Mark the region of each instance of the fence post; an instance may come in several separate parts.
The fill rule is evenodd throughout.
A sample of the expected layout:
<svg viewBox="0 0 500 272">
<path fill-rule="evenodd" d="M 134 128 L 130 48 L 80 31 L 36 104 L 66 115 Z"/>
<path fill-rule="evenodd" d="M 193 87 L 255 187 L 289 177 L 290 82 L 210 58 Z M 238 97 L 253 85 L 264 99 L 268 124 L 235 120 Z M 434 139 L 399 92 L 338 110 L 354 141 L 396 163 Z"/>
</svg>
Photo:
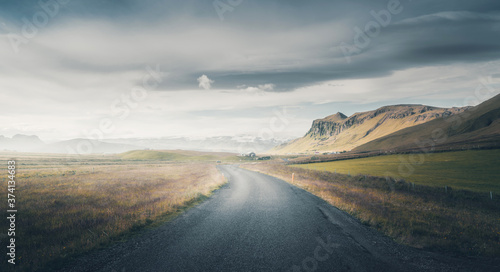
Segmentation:
<svg viewBox="0 0 500 272">
<path fill-rule="evenodd" d="M 396 191 L 395 190 L 395 187 L 391 179 L 391 177 L 386 176 L 386 182 L 387 182 L 389 187 L 392 192 Z"/>
<path fill-rule="evenodd" d="M 490 191 L 490 200 L 492 200 L 492 191 Z"/>
<path fill-rule="evenodd" d="M 447 193 L 447 186 L 445 186 L 445 193 Z"/>
<path fill-rule="evenodd" d="M 292 173 L 292 184 L 294 181 L 294 173 Z"/>
</svg>

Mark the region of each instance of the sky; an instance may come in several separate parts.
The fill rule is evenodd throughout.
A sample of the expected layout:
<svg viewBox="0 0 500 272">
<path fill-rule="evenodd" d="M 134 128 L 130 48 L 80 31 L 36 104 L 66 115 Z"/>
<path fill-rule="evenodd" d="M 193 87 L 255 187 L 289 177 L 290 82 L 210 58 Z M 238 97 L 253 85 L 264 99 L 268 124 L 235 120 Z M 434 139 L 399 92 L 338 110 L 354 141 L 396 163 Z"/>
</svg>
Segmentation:
<svg viewBox="0 0 500 272">
<path fill-rule="evenodd" d="M 11 137 L 16 134 L 37 135 L 44 140 L 51 141 L 75 138 L 148 138 L 178 136 L 198 137 L 245 134 L 270 138 L 291 138 L 304 136 L 313 120 L 339 112 L 349 115 L 391 104 L 423 104 L 442 107 L 475 105 L 497 94 L 500 86 L 500 1 L 471 0 L 342 0 L 290 1 L 254 0 L 177 1 L 159 0 L 134 1 L 94 0 L 44 0 L 40 1 L 0 0 L 0 135 Z"/>
</svg>

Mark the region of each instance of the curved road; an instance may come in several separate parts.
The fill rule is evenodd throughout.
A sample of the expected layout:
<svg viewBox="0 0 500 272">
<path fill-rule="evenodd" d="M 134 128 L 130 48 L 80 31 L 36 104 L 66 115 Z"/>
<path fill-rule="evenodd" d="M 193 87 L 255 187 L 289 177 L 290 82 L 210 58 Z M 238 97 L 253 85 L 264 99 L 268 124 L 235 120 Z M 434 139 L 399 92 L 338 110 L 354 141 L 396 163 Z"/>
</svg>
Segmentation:
<svg viewBox="0 0 500 272">
<path fill-rule="evenodd" d="M 81 258 L 72 265 L 71 271 L 116 271 L 120 272 L 135 271 L 500 271 L 498 266 L 471 260 L 455 259 L 398 245 L 388 238 L 361 224 L 355 219 L 318 198 L 281 180 L 262 174 L 242 169 L 237 166 L 219 166 L 221 170 L 229 180 L 228 184 L 214 194 L 211 198 L 172 221 L 154 230 L 149 231 L 131 240 Z"/>
</svg>

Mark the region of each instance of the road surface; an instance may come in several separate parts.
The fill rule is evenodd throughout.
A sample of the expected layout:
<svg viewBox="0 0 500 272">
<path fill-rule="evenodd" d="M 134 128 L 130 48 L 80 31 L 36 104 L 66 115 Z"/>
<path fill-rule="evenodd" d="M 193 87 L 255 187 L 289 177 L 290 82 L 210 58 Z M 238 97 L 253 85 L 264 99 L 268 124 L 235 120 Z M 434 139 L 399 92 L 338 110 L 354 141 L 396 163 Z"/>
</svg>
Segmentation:
<svg viewBox="0 0 500 272">
<path fill-rule="evenodd" d="M 130 240 L 78 259 L 64 271 L 115 271 L 119 272 L 138 271 L 403 271 L 500 271 L 498 266 L 490 263 L 481 263 L 476 260 L 458 259 L 422 251 L 399 245 L 348 215 L 309 193 L 276 178 L 242 169 L 237 166 L 220 166 L 219 168 L 229 180 L 228 184 L 203 203 L 191 209 L 174 220 L 156 229 L 148 231 Z"/>
</svg>

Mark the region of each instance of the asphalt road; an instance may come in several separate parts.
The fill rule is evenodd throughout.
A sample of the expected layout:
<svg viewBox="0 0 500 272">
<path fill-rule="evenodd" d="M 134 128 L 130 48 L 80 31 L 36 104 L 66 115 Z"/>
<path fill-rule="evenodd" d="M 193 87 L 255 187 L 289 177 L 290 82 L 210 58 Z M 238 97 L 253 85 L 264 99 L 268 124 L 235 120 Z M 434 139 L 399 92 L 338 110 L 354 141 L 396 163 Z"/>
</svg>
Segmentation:
<svg viewBox="0 0 500 272">
<path fill-rule="evenodd" d="M 68 271 L 116 271 L 120 272 L 137 271 L 500 271 L 498 266 L 472 259 L 457 259 L 401 246 L 320 199 L 279 179 L 242 169 L 235 166 L 219 166 L 221 170 L 229 180 L 228 184 L 214 194 L 211 198 L 172 221 L 156 229 L 148 231 L 128 241 L 86 256 L 79 259 L 64 270 Z"/>
</svg>

